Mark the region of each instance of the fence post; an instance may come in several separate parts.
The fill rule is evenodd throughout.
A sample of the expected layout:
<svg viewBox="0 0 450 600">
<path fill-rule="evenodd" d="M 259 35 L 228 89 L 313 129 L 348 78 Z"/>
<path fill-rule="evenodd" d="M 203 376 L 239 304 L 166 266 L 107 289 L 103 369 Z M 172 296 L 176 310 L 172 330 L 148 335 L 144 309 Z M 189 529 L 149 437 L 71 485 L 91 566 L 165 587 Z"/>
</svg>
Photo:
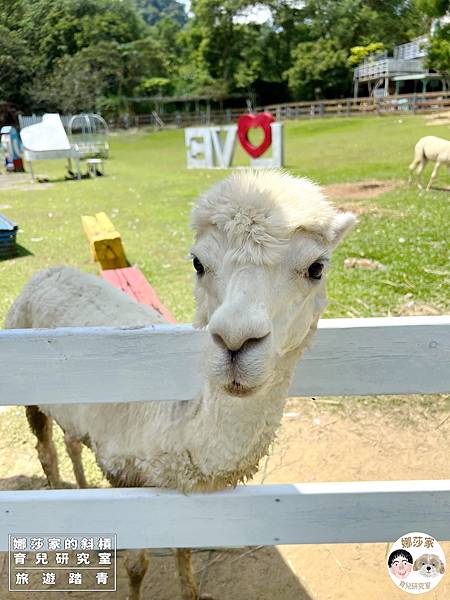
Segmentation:
<svg viewBox="0 0 450 600">
<path fill-rule="evenodd" d="M 346 115 L 349 117 L 351 114 L 351 103 L 350 99 L 347 99 L 346 108 Z"/>
</svg>

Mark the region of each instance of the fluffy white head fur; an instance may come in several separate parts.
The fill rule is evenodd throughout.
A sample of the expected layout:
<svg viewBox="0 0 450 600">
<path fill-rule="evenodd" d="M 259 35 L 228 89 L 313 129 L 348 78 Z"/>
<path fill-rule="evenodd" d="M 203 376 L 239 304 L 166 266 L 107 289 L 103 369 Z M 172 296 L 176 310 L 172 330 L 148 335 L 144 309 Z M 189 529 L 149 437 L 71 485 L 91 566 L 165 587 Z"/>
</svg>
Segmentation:
<svg viewBox="0 0 450 600">
<path fill-rule="evenodd" d="M 355 221 L 353 214 L 338 212 L 325 198 L 320 188 L 309 180 L 274 171 L 242 171 L 232 175 L 209 190 L 199 201 L 192 214 L 192 225 L 196 234 L 196 242 L 191 252 L 198 270 L 195 292 L 197 303 L 196 326 L 208 326 L 211 336 L 211 347 L 209 353 L 209 375 L 230 394 L 246 395 L 271 382 L 278 359 L 300 347 L 326 305 L 324 281 L 332 250 Z"/>
</svg>

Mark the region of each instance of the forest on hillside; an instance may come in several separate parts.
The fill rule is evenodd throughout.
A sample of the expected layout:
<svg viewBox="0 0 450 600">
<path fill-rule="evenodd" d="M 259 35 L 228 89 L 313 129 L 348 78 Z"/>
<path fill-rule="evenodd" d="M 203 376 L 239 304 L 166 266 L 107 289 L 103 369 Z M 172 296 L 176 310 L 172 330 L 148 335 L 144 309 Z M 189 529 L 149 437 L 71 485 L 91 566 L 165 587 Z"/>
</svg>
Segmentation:
<svg viewBox="0 0 450 600">
<path fill-rule="evenodd" d="M 259 2 L 240 0 L 192 0 L 187 13 L 184 5 L 174 0 L 13 0 L 0 0 L 0 101 L 12 103 L 24 111 L 58 111 L 66 113 L 95 110 L 106 115 L 153 110 L 155 98 L 206 98 L 226 106 L 240 106 L 249 98 L 255 103 L 269 103 L 289 100 L 345 97 L 351 94 L 353 65 L 369 53 L 388 50 L 429 31 L 433 20 L 447 13 L 450 0 L 271 0 Z M 434 29 L 428 56 L 428 67 L 442 73 L 450 80 L 450 23 Z"/>
</svg>

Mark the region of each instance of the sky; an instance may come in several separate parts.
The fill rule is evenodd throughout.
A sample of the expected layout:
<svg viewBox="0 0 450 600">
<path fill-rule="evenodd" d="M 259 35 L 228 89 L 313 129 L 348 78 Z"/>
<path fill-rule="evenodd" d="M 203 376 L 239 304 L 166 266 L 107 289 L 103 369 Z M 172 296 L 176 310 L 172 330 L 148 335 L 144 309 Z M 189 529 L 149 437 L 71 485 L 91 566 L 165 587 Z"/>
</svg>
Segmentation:
<svg viewBox="0 0 450 600">
<path fill-rule="evenodd" d="M 271 13 L 270 9 L 262 4 L 256 4 L 246 9 L 248 10 L 242 12 L 241 16 L 235 18 L 234 21 L 237 23 L 247 23 L 251 22 L 261 24 L 267 22 L 271 20 Z M 189 15 L 190 5 L 190 0 L 179 0 L 182 5 L 183 3 Z"/>
</svg>

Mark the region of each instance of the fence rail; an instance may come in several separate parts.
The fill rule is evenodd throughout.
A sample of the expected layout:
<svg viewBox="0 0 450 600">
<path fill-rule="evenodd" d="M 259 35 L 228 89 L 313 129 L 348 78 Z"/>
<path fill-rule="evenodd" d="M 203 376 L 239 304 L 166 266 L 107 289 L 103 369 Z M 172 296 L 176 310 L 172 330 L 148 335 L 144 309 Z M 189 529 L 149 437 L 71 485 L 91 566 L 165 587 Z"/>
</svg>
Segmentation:
<svg viewBox="0 0 450 600">
<path fill-rule="evenodd" d="M 331 117 L 345 117 L 365 115 L 382 115 L 396 113 L 420 114 L 450 110 L 450 91 L 435 92 L 377 97 L 346 98 L 342 99 L 294 102 L 256 107 L 255 112 L 270 112 L 276 116 L 277 120 L 308 119 Z M 222 110 L 206 110 L 194 112 L 174 111 L 136 115 L 110 121 L 109 126 L 113 128 L 122 128 L 151 126 L 156 129 L 175 128 L 182 128 L 194 125 L 221 125 L 235 123 L 239 117 L 248 111 L 244 107 Z M 42 121 L 42 115 L 35 115 L 29 116 L 19 115 L 20 126 L 24 127 Z M 71 115 L 61 115 L 63 124 L 67 128 Z"/>
<path fill-rule="evenodd" d="M 450 540 L 450 479 L 437 481 L 326 483 L 244 486 L 211 494 L 192 494 L 188 496 L 173 491 L 154 489 L 109 489 L 0 492 L 0 550 L 7 550 L 8 533 L 62 533 L 68 535 L 84 532 L 107 531 L 117 533 L 117 543 L 119 548 L 212 547 L 230 547 L 256 545 L 381 542 L 392 541 L 409 531 L 423 531 L 440 540 Z"/>
<path fill-rule="evenodd" d="M 0 549 L 6 550 L 8 533 L 68 534 L 101 530 L 117 532 L 118 548 L 159 547 L 222 547 L 265 544 L 374 542 L 391 541 L 408 531 L 424 531 L 442 540 L 450 538 L 450 480 L 437 481 L 324 483 L 248 486 L 216 493 L 184 495 L 173 491 L 143 488 L 0 492 Z M 0 362 L 2 369 L 0 404 L 102 402 L 112 401 L 193 399 L 199 389 L 198 365 L 205 346 L 205 333 L 186 327 L 160 327 L 138 329 L 108 329 L 13 330 L 0 332 Z M 418 317 L 322 320 L 313 349 L 307 352 L 295 375 L 291 393 L 337 395 L 450 391 L 450 316 L 437 317 Z"/>
<path fill-rule="evenodd" d="M 381 97 L 368 97 L 296 102 L 268 105 L 256 108 L 255 112 L 267 111 L 275 115 L 278 120 L 307 119 L 329 117 L 345 117 L 365 115 L 382 115 L 396 113 L 420 114 L 450 110 L 450 91 L 385 96 Z M 220 125 L 236 122 L 240 115 L 247 113 L 246 108 L 221 111 L 179 112 L 158 113 L 165 127 L 187 127 L 195 124 L 208 125 Z M 137 127 L 150 125 L 156 128 L 162 128 L 156 121 L 153 114 L 147 115 L 137 115 L 129 119 L 129 124 Z M 115 125 L 120 126 L 120 122 Z"/>
<path fill-rule="evenodd" d="M 198 396 L 202 386 L 200 365 L 208 334 L 204 331 L 197 331 L 188 326 L 161 325 L 137 329 L 94 328 L 90 329 L 10 330 L 0 332 L 0 363 L 2 367 L 2 389 L 8 391 L 0 395 L 0 404 L 58 404 L 88 402 L 111 402 L 191 400 Z M 355 395 L 444 392 L 450 389 L 450 317 L 409 317 L 358 319 L 321 319 L 313 348 L 306 352 L 295 373 L 290 391 L 291 395 Z M 98 386 L 99 373 L 102 373 L 102 385 Z M 95 388 L 95 401 L 91 396 Z"/>
</svg>

